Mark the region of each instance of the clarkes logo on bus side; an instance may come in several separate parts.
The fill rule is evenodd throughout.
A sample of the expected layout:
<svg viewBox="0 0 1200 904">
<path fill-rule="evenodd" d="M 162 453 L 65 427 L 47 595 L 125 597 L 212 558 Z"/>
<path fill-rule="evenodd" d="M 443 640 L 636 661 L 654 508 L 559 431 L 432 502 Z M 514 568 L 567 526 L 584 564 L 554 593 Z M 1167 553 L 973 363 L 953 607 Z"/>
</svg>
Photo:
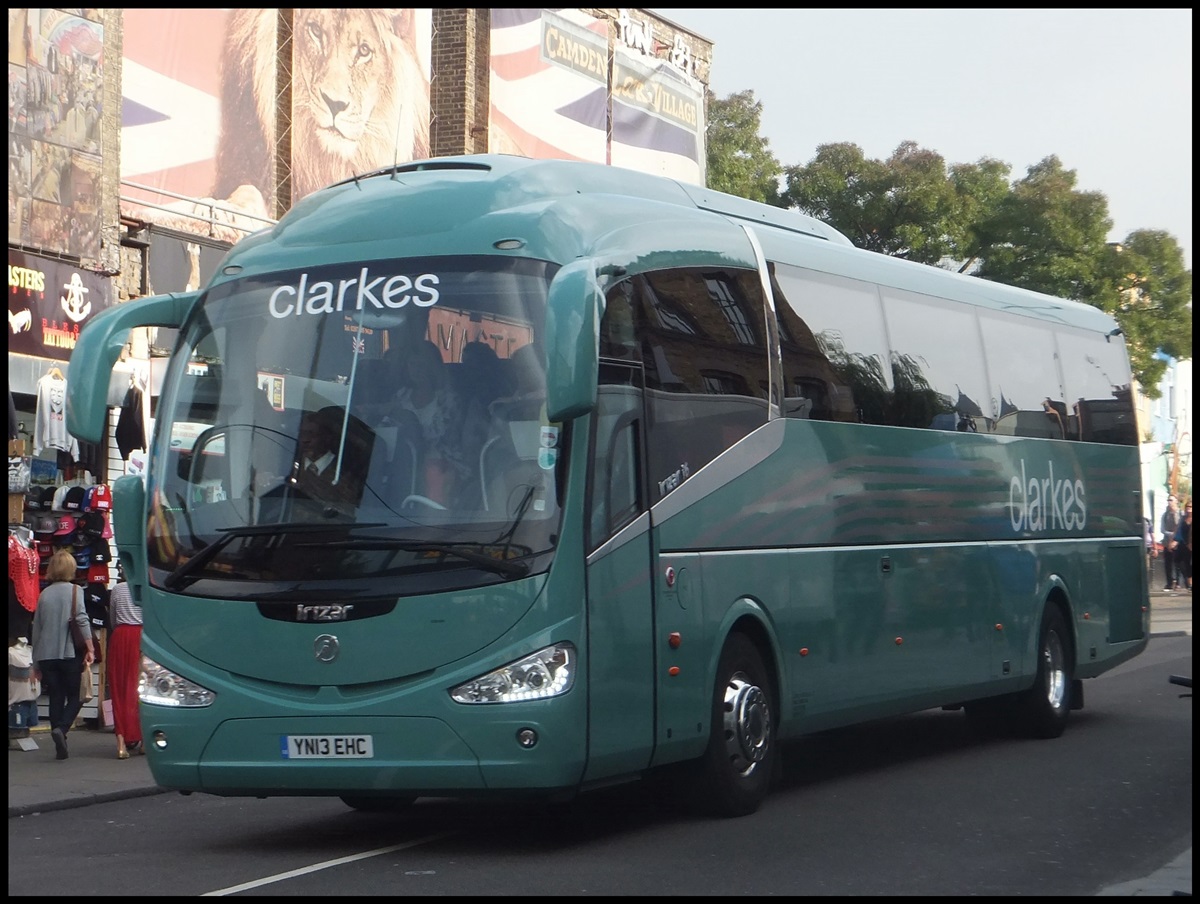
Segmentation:
<svg viewBox="0 0 1200 904">
<path fill-rule="evenodd" d="M 437 303 L 440 293 L 436 287 L 440 281 L 436 274 L 425 273 L 412 277 L 405 275 L 377 276 L 372 278 L 367 267 L 362 267 L 359 278 L 309 282 L 309 273 L 302 273 L 296 285 L 279 286 L 272 292 L 268 301 L 268 307 L 272 317 L 279 318 L 303 314 L 326 314 L 367 309 L 399 309 L 410 303 L 420 307 L 428 307 Z"/>
<path fill-rule="evenodd" d="M 1026 462 L 1022 459 L 1020 476 L 1013 476 L 1010 482 L 1009 503 L 1010 521 L 1015 531 L 1082 530 L 1086 523 L 1087 511 L 1083 480 L 1055 479 L 1053 462 L 1048 463 L 1047 476 L 1028 475 Z"/>
</svg>

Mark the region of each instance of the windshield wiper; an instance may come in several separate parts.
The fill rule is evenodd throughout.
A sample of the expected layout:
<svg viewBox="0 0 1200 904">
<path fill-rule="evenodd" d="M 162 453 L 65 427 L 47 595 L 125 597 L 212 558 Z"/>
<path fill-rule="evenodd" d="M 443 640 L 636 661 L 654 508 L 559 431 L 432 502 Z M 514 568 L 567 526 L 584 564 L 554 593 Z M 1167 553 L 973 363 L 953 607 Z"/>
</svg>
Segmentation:
<svg viewBox="0 0 1200 904">
<path fill-rule="evenodd" d="M 426 552 L 452 556 L 507 577 L 522 577 L 529 573 L 529 563 L 517 560 L 526 556 L 501 559 L 482 552 L 479 548 L 488 544 L 467 543 L 451 544 L 382 537 L 378 538 L 353 538 L 320 544 L 327 548 L 394 550 L 413 552 Z"/>
<path fill-rule="evenodd" d="M 332 528 L 329 523 L 309 522 L 286 523 L 286 522 L 217 529 L 220 537 L 184 561 L 167 576 L 164 582 L 165 587 L 170 590 L 177 589 L 187 577 L 213 560 L 219 552 L 231 543 L 234 539 L 258 536 L 277 536 L 293 533 L 328 531 Z M 354 525 L 361 528 L 382 526 L 381 522 Z"/>
</svg>

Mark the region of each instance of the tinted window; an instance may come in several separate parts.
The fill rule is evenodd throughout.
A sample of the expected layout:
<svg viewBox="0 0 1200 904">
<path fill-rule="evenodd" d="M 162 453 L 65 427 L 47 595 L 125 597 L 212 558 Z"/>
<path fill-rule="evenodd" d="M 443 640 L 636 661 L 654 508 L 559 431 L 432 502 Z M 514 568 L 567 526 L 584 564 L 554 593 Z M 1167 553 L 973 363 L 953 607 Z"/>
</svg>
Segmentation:
<svg viewBox="0 0 1200 904">
<path fill-rule="evenodd" d="M 1072 433 L 1059 372 L 1057 350 L 1053 333 L 1045 326 L 1002 315 L 982 313 L 980 320 L 991 385 L 991 394 L 997 413 L 995 432 L 1002 434 L 1062 439 Z"/>
<path fill-rule="evenodd" d="M 881 309 L 875 285 L 781 264 L 772 264 L 773 283 L 779 327 L 785 389 L 784 412 L 791 417 L 887 424 L 892 377 L 884 368 L 887 347 Z"/>
<path fill-rule="evenodd" d="M 882 295 L 891 346 L 891 363 L 894 396 L 890 422 L 896 426 L 987 432 L 992 416 L 982 347 L 974 309 L 884 288 Z"/>
<path fill-rule="evenodd" d="M 641 368 L 635 364 L 602 360 L 599 367 L 598 397 L 594 417 L 594 440 L 589 491 L 589 550 L 597 547 L 631 521 L 644 507 L 643 495 L 640 490 L 640 433 L 642 415 Z"/>
<path fill-rule="evenodd" d="M 1132 402 L 1131 379 L 1122 338 L 1060 329 L 1057 338 L 1063 364 L 1066 397 L 1069 401 L 1069 415 L 1077 426 L 1077 437 L 1083 441 L 1135 445 L 1139 441 Z"/>
<path fill-rule="evenodd" d="M 610 290 L 600 339 L 601 354 L 616 358 L 630 358 L 636 352 L 644 370 L 647 400 L 648 496 L 651 502 L 660 499 L 768 418 L 765 387 L 768 383 L 764 306 L 757 274 L 752 272 L 691 269 L 660 271 L 628 279 Z"/>
</svg>

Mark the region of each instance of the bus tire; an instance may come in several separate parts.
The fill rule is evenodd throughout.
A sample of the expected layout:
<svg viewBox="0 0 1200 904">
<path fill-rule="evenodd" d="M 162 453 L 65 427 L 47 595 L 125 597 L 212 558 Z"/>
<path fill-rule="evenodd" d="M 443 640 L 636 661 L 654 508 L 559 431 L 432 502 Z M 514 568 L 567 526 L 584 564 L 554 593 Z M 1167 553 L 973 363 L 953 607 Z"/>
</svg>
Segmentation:
<svg viewBox="0 0 1200 904">
<path fill-rule="evenodd" d="M 758 648 L 745 635 L 736 633 L 728 638 L 719 661 L 713 698 L 710 735 L 693 790 L 697 802 L 704 811 L 716 816 L 731 817 L 747 815 L 756 811 L 769 791 L 778 756 L 778 743 L 775 735 L 777 719 L 770 677 Z"/>
<path fill-rule="evenodd" d="M 1057 738 L 1063 733 L 1071 710 L 1071 689 L 1074 668 L 1073 645 L 1067 622 L 1058 606 L 1050 602 L 1043 615 L 1038 642 L 1038 667 L 1033 687 L 1017 695 L 1014 701 L 1015 726 L 1020 733 L 1030 737 L 1045 739 Z"/>
<path fill-rule="evenodd" d="M 401 813 L 410 808 L 416 801 L 416 796 L 391 797 L 369 796 L 340 796 L 342 802 L 353 809 L 360 812 L 375 813 Z"/>
</svg>

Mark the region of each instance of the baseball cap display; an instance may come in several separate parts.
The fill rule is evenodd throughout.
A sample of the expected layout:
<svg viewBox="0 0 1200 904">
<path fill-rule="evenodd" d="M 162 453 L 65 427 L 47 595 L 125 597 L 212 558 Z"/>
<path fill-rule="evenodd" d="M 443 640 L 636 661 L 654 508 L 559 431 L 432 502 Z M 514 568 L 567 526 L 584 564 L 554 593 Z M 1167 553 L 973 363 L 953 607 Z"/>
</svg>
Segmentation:
<svg viewBox="0 0 1200 904">
<path fill-rule="evenodd" d="M 89 569 L 89 581 L 84 590 L 85 607 L 92 622 L 95 627 L 104 627 L 107 617 L 107 613 L 110 597 L 110 593 L 107 587 L 107 574 L 102 581 L 96 582 L 91 580 L 92 569 Z"/>
<path fill-rule="evenodd" d="M 31 527 L 35 534 L 48 534 L 52 535 L 56 533 L 58 529 L 58 518 L 52 514 L 46 513 L 36 515 L 31 518 Z"/>
<path fill-rule="evenodd" d="M 107 564 L 97 564 L 95 562 L 88 568 L 87 577 L 88 584 L 107 584 L 110 579 Z"/>
<path fill-rule="evenodd" d="M 85 537 L 85 543 L 89 544 L 102 536 L 106 521 L 105 516 L 98 512 L 85 512 L 77 517 L 77 532 Z"/>
<path fill-rule="evenodd" d="M 41 507 L 41 488 L 36 486 L 31 488 L 26 492 L 23 506 L 26 511 L 40 511 Z"/>
<path fill-rule="evenodd" d="M 108 564 L 110 561 L 110 551 L 107 543 L 100 541 L 93 544 L 90 548 L 92 564 Z"/>
<path fill-rule="evenodd" d="M 54 490 L 52 498 L 52 504 L 51 508 L 54 510 L 64 510 L 66 495 L 71 488 L 67 486 L 59 486 Z"/>
<path fill-rule="evenodd" d="M 109 519 L 105 516 L 103 528 L 101 535 L 102 539 L 108 539 L 113 537 L 113 532 L 111 523 Z"/>
<path fill-rule="evenodd" d="M 68 511 L 77 512 L 82 512 L 85 497 L 87 493 L 87 488 L 80 486 L 73 486 L 68 488 L 64 495 L 62 505 L 58 507 Z"/>
<path fill-rule="evenodd" d="M 59 515 L 57 518 L 57 526 L 54 533 L 57 536 L 69 535 L 74 533 L 76 529 L 76 520 L 74 516 L 68 515 Z"/>
<path fill-rule="evenodd" d="M 87 510 L 105 512 L 110 511 L 112 507 L 112 500 L 111 491 L 108 485 L 103 484 L 99 484 L 89 488 L 86 503 Z"/>
<path fill-rule="evenodd" d="M 44 511 L 51 511 L 54 507 L 54 500 L 57 494 L 58 488 L 54 486 L 44 486 L 41 489 L 40 509 Z"/>
<path fill-rule="evenodd" d="M 75 558 L 78 569 L 86 569 L 90 567 L 92 563 L 90 548 L 83 548 L 75 551 Z"/>
</svg>

